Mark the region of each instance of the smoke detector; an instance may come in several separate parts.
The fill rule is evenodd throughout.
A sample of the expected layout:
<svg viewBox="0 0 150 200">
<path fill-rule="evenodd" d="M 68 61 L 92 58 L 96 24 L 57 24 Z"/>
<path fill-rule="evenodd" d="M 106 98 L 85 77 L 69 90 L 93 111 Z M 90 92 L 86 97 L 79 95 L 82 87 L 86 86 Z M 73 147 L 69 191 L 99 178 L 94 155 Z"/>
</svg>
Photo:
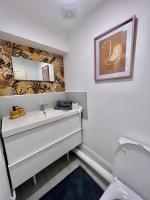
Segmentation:
<svg viewBox="0 0 150 200">
<path fill-rule="evenodd" d="M 64 19 L 72 19 L 76 17 L 76 9 L 77 11 L 75 4 L 65 4 L 67 5 L 62 5 L 60 6 L 61 14 Z"/>
</svg>

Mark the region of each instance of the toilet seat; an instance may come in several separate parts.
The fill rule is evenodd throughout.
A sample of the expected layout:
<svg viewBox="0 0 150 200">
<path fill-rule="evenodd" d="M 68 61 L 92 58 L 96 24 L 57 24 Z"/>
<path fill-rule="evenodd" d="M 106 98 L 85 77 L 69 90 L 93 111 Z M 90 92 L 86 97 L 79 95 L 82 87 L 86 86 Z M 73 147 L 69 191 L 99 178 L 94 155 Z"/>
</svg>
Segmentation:
<svg viewBox="0 0 150 200">
<path fill-rule="evenodd" d="M 100 199 L 101 200 L 144 200 L 129 188 L 121 182 L 118 180 L 114 180 L 109 186 Z"/>
<path fill-rule="evenodd" d="M 114 180 L 106 190 L 100 200 L 149 200 L 150 198 L 150 188 L 149 190 L 150 182 L 150 175 L 149 171 L 150 167 L 150 147 L 131 140 L 126 138 L 121 138 L 119 141 L 119 146 L 116 151 L 114 160 L 113 169 Z"/>
</svg>

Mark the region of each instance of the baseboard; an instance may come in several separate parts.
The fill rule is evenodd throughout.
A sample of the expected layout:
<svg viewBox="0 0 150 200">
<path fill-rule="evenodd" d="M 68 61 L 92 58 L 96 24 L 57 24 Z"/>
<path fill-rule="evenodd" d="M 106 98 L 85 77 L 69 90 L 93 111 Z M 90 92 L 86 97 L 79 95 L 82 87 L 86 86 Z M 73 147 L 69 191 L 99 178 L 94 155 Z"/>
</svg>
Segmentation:
<svg viewBox="0 0 150 200">
<path fill-rule="evenodd" d="M 112 165 L 109 163 L 95 152 L 91 149 L 85 145 L 83 144 L 79 146 L 79 149 L 87 155 L 93 160 L 96 162 L 105 169 L 111 173 L 112 173 Z"/>
</svg>

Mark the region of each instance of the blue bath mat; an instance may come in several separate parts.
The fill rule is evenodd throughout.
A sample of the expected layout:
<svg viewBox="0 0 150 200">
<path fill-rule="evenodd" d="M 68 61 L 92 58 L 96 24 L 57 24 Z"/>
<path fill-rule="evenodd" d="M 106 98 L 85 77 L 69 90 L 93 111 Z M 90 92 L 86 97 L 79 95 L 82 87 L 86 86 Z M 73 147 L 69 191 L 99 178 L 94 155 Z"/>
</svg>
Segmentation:
<svg viewBox="0 0 150 200">
<path fill-rule="evenodd" d="M 104 192 L 102 188 L 90 177 L 82 167 L 79 167 L 76 169 L 69 175 L 64 179 L 57 185 L 41 198 L 39 199 L 42 200 L 99 200 L 103 193 Z"/>
</svg>

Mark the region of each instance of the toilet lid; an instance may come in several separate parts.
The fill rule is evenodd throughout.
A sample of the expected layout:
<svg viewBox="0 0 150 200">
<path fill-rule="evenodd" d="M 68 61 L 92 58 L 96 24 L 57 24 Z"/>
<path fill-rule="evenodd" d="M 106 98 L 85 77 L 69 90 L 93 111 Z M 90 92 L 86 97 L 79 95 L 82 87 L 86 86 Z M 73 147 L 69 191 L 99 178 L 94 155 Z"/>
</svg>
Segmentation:
<svg viewBox="0 0 150 200">
<path fill-rule="evenodd" d="M 116 152 L 114 162 L 113 172 L 115 177 L 116 177 L 122 182 L 127 185 L 127 186 L 138 194 L 143 198 L 146 200 L 150 200 L 150 152 L 141 146 L 139 146 L 135 144 L 122 144 L 117 148 Z"/>
</svg>

